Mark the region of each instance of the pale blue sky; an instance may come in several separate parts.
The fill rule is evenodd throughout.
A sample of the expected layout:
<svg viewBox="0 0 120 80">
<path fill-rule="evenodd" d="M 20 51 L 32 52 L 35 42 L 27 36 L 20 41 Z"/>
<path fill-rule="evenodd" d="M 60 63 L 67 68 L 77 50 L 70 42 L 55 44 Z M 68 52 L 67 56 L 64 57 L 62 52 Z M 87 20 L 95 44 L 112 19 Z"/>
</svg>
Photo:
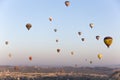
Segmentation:
<svg viewBox="0 0 120 80">
<path fill-rule="evenodd" d="M 120 21 L 120 1 L 118 0 L 70 0 L 71 5 L 67 8 L 64 4 L 65 0 L 0 0 L 0 45 L 1 43 L 0 50 L 0 65 L 55 65 L 66 65 L 73 66 L 78 63 L 78 66 L 95 66 L 114 65 L 120 64 L 120 48 Z M 109 47 L 111 48 L 107 48 L 103 41 L 103 40 L 105 36 L 109 36 L 113 37 L 113 44 Z M 25 26 L 27 22 L 32 24 L 32 28 L 28 31 Z M 103 54 L 103 56 L 102 60 L 98 60 L 97 56 L 98 52 Z M 94 23 L 95 27 L 91 29 L 89 26 L 89 23 Z M 98 42 L 95 38 L 96 35 L 100 35 L 100 39 Z M 51 23 L 48 18 L 51 16 L 53 17 L 53 21 Z M 83 34 L 79 37 L 77 33 L 79 30 Z M 56 50 L 58 48 L 62 49 L 60 53 L 57 53 Z M 9 52 L 10 53 L 12 54 L 12 58 L 10 60 L 8 56 Z M 28 58 L 30 56 L 34 57 L 32 61 L 29 61 Z M 10 42 L 9 43 L 8 45 L 4 45 L 6 40 Z M 90 60 L 92 60 L 94 64 L 90 65 L 89 63 Z M 85 40 L 83 43 L 81 40 L 82 36 L 83 38 L 84 36 Z M 74 50 L 74 54 L 73 56 L 69 53 Z M 52 30 L 56 28 L 58 30 L 56 33 Z M 59 43 L 54 42 L 57 39 L 59 39 Z M 85 61 L 86 57 L 88 61 Z"/>
</svg>

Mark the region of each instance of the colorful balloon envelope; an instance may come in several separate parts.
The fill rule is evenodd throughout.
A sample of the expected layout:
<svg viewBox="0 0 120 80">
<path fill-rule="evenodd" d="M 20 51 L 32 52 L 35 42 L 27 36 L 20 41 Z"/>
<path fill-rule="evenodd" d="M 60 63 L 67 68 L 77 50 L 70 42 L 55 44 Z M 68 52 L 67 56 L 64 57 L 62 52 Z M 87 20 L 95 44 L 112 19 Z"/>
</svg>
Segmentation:
<svg viewBox="0 0 120 80">
<path fill-rule="evenodd" d="M 26 27 L 29 31 L 32 26 L 30 23 L 29 23 L 28 24 L 27 22 Z"/>
<path fill-rule="evenodd" d="M 102 54 L 98 54 L 98 58 L 100 59 L 104 56 Z"/>
<path fill-rule="evenodd" d="M 104 38 L 104 42 L 107 47 L 109 48 L 111 45 L 113 40 L 112 37 L 108 36 Z"/>
</svg>

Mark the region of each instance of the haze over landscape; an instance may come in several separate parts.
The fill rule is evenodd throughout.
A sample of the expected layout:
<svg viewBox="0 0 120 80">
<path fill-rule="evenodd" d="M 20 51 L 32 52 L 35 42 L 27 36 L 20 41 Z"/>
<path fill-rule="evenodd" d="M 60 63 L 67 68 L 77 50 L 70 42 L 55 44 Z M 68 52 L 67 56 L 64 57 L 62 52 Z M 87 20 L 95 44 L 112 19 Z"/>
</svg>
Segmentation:
<svg viewBox="0 0 120 80">
<path fill-rule="evenodd" d="M 120 1 L 118 0 L 99 0 L 101 1 L 93 0 L 71 0 L 70 2 L 70 6 L 66 7 L 64 3 L 66 1 L 62 0 L 35 0 L 37 1 L 31 0 L 0 0 L 0 55 L 0 65 L 27 65 L 38 66 L 42 65 L 53 66 L 74 66 L 76 65 L 81 67 L 84 66 L 100 66 L 98 67 L 105 66 L 110 67 L 115 65 L 118 66 L 120 65 L 120 53 L 119 55 L 120 49 L 120 26 Z M 109 48 L 105 45 L 103 40 L 105 36 L 110 36 L 113 38 L 113 42 Z M 33 26 L 28 31 L 25 24 L 29 23 Z M 100 53 L 103 55 L 102 59 L 98 59 L 97 55 Z M 94 27 L 91 29 L 89 25 L 90 23 L 94 23 Z M 95 37 L 99 34 L 100 38 L 98 41 Z M 49 17 L 51 17 L 54 19 L 51 21 L 49 21 Z M 85 38 L 85 41 L 81 41 L 81 38 Z M 31 56 L 33 60 L 29 60 L 29 56 Z M 79 37 L 78 32 L 82 32 L 82 33 Z M 8 41 L 8 45 L 5 44 L 5 41 Z M 54 41 L 58 38 L 59 42 Z M 54 32 L 54 29 L 57 29 L 57 32 Z M 57 49 L 61 49 L 60 50 L 58 54 Z M 73 56 L 70 52 L 74 52 Z M 11 57 L 9 57 L 9 54 L 11 54 Z M 90 61 L 92 61 L 92 64 L 90 64 Z"/>
</svg>

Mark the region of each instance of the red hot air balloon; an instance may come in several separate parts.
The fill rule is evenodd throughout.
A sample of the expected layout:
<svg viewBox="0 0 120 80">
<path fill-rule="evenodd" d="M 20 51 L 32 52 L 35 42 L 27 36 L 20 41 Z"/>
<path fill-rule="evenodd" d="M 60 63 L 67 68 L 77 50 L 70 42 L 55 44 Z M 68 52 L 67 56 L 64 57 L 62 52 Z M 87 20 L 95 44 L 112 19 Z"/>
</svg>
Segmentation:
<svg viewBox="0 0 120 80">
<path fill-rule="evenodd" d="M 29 60 L 32 61 L 32 56 L 29 56 Z"/>
</svg>

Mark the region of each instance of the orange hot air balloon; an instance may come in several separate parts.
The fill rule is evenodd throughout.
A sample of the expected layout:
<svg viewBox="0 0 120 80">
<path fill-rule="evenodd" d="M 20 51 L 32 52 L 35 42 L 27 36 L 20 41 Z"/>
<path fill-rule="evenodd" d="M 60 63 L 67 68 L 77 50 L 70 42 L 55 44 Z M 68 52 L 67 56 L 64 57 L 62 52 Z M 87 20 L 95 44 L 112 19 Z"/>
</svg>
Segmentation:
<svg viewBox="0 0 120 80">
<path fill-rule="evenodd" d="M 32 61 L 32 56 L 31 57 L 30 55 L 29 60 Z"/>
<path fill-rule="evenodd" d="M 30 23 L 29 23 L 28 24 L 27 22 L 26 27 L 29 31 L 32 26 Z"/>
<path fill-rule="evenodd" d="M 60 51 L 60 49 L 57 49 L 58 54 Z"/>
<path fill-rule="evenodd" d="M 108 48 L 109 48 L 112 43 L 113 40 L 112 37 L 108 36 L 104 38 L 104 42 Z"/>
<path fill-rule="evenodd" d="M 70 6 L 70 1 L 65 1 L 65 4 L 67 7 Z"/>
</svg>

